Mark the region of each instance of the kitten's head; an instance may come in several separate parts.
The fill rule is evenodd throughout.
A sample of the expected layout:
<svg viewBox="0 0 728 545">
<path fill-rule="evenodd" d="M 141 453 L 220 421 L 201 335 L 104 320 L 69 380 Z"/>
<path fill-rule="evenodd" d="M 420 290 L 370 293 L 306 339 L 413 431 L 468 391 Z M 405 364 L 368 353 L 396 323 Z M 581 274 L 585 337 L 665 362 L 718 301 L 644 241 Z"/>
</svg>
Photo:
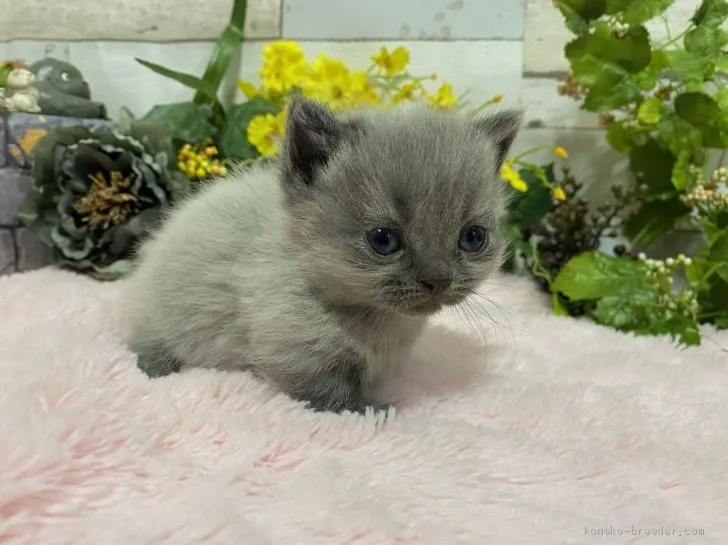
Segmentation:
<svg viewBox="0 0 728 545">
<path fill-rule="evenodd" d="M 522 112 L 509 110 L 476 118 L 441 112 L 427 106 L 411 104 L 387 110 L 362 110 L 340 118 L 320 104 L 298 98 L 290 107 L 282 156 L 282 180 L 292 242 L 300 249 L 306 275 L 313 288 L 333 304 L 364 306 L 410 314 L 431 314 L 445 306 L 459 303 L 500 267 L 505 244 L 497 226 L 505 208 L 504 183 L 499 178 L 499 170 L 520 127 Z"/>
</svg>

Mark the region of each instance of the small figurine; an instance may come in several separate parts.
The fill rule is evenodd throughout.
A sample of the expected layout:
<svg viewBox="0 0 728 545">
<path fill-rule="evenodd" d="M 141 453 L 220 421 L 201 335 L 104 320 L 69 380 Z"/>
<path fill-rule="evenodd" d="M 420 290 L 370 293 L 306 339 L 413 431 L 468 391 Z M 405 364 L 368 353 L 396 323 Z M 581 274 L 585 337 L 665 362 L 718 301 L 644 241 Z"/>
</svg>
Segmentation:
<svg viewBox="0 0 728 545">
<path fill-rule="evenodd" d="M 99 102 L 92 101 L 89 85 L 84 79 L 79 69 L 67 62 L 52 58 L 46 58 L 32 64 L 29 69 L 35 76 L 35 87 L 39 93 L 38 102 L 42 113 L 49 115 L 54 115 L 79 118 L 90 118 L 103 119 L 107 118 L 105 105 Z"/>
<path fill-rule="evenodd" d="M 41 111 L 38 101 L 39 99 L 39 91 L 34 87 L 35 79 L 35 75 L 30 71 L 26 65 L 18 61 L 4 61 L 0 63 L 0 109 L 4 109 L 10 112 L 16 112 L 37 113 Z"/>
</svg>

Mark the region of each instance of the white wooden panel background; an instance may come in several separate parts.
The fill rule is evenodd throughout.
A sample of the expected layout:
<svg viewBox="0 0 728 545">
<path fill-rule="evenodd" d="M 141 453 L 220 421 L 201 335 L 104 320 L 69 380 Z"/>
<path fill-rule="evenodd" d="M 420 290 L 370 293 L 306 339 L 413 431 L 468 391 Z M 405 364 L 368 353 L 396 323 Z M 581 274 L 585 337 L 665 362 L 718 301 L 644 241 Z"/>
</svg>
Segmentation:
<svg viewBox="0 0 728 545">
<path fill-rule="evenodd" d="M 608 182 L 626 177 L 625 159 L 609 149 L 596 125 L 595 116 L 578 110 L 578 104 L 555 93 L 559 78 L 568 67 L 561 51 L 569 35 L 550 0 L 249 0 L 245 44 L 223 88 L 228 99 L 236 96 L 235 80 L 238 76 L 256 80 L 261 49 L 267 41 L 281 37 L 298 39 L 311 57 L 321 51 L 364 69 L 379 45 L 405 44 L 411 51 L 413 73 L 435 73 L 452 82 L 458 92 L 469 91 L 474 101 L 503 93 L 506 104 L 522 103 L 526 108 L 527 125 L 515 145 L 518 150 L 537 145 L 564 145 L 571 153 L 569 165 L 580 179 L 587 183 L 594 200 L 605 198 Z M 186 100 L 192 95 L 190 90 L 155 74 L 134 61 L 137 56 L 180 70 L 200 74 L 230 11 L 232 0 L 112 0 L 103 3 L 92 0 L 0 0 L 0 58 L 17 58 L 29 61 L 52 55 L 77 64 L 89 81 L 95 98 L 106 103 L 112 116 L 124 105 L 140 116 L 155 104 Z M 670 13 L 678 27 L 691 16 L 700 0 L 677 0 Z M 664 37 L 664 29 L 660 23 L 650 28 L 656 37 Z"/>
</svg>

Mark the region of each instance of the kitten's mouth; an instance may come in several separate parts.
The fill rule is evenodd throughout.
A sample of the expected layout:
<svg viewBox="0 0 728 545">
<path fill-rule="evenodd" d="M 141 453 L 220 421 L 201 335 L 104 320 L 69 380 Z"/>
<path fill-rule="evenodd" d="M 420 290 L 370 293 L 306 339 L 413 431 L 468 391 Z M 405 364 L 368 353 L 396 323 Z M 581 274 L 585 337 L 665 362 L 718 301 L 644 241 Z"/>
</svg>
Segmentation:
<svg viewBox="0 0 728 545">
<path fill-rule="evenodd" d="M 408 312 L 415 315 L 429 315 L 437 313 L 445 307 L 454 305 L 458 302 L 457 298 L 444 295 L 439 295 L 437 296 L 433 296 L 417 302 L 411 305 L 407 308 Z"/>
<path fill-rule="evenodd" d="M 429 315 L 434 314 L 443 308 L 443 304 L 437 301 L 431 299 L 408 307 L 409 313 L 416 315 Z"/>
</svg>

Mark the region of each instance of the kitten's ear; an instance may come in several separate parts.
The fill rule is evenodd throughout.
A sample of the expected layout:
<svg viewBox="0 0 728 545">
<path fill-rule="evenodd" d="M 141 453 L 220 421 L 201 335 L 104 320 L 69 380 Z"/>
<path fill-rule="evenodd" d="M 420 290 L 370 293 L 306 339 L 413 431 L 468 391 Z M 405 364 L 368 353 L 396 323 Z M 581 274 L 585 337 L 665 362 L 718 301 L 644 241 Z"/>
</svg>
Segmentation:
<svg viewBox="0 0 728 545">
<path fill-rule="evenodd" d="M 515 138 L 519 132 L 524 116 L 523 111 L 515 109 L 509 109 L 490 114 L 484 115 L 476 119 L 476 125 L 487 137 L 495 146 L 497 157 L 497 169 L 500 169 L 508 154 Z"/>
<path fill-rule="evenodd" d="M 342 138 L 343 130 L 342 125 L 332 112 L 325 106 L 307 99 L 295 97 L 290 105 L 287 120 L 283 159 L 284 170 L 288 183 L 309 186 L 313 184 L 317 170 L 328 162 L 332 154 L 338 147 Z"/>
</svg>

